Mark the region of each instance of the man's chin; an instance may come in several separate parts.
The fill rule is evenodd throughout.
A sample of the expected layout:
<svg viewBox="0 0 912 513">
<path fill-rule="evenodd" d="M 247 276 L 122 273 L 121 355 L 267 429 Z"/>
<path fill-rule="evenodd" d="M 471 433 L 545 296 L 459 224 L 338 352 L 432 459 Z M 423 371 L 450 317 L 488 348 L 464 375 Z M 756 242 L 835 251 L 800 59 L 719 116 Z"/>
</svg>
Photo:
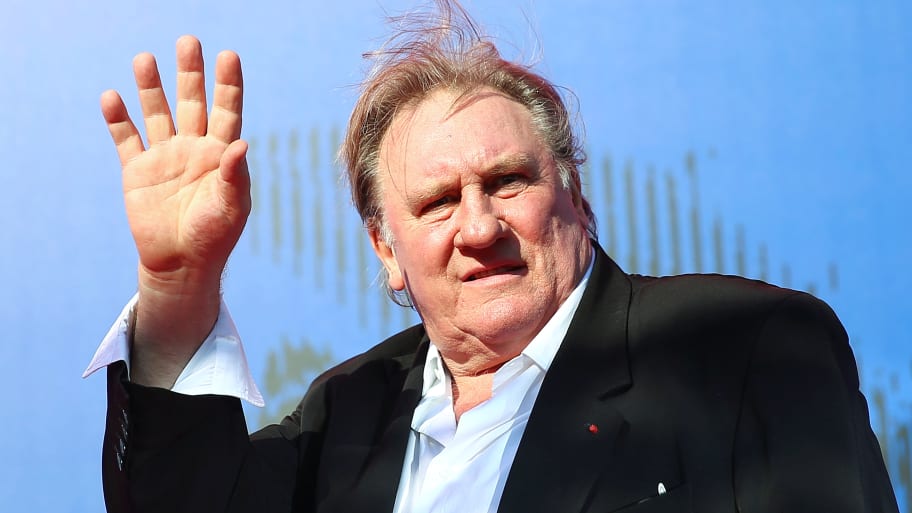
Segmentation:
<svg viewBox="0 0 912 513">
<path fill-rule="evenodd" d="M 510 301 L 506 297 L 499 300 L 488 302 L 474 310 L 464 317 L 463 324 L 480 340 L 487 346 L 501 346 L 521 343 L 520 351 L 524 348 L 547 321 L 547 319 L 542 319 L 542 311 L 538 308 L 534 308 L 522 301 Z"/>
</svg>

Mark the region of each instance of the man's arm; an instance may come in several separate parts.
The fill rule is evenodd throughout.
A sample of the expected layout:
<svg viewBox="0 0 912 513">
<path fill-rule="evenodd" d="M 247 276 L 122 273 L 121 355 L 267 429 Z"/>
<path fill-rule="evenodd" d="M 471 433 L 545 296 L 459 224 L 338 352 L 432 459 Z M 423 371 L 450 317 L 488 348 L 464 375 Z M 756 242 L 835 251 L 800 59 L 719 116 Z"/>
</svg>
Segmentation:
<svg viewBox="0 0 912 513">
<path fill-rule="evenodd" d="M 860 391 L 856 364 L 843 327 L 829 307 L 808 295 L 796 294 L 781 302 L 767 320 L 758 336 L 750 367 L 736 439 L 735 482 L 739 506 L 744 513 L 770 511 L 804 513 L 810 512 L 881 513 L 897 512 L 897 506 L 877 441 L 871 430 L 866 403 Z"/>
<path fill-rule="evenodd" d="M 322 433 L 325 411 L 323 386 L 313 386 L 295 411 L 279 424 L 269 426 L 249 437 L 238 398 L 213 395 L 189 396 L 158 388 L 139 385 L 126 380 L 124 361 L 108 366 L 108 408 L 102 458 L 105 504 L 110 513 L 135 513 L 227 511 L 236 512 L 280 513 L 312 511 L 315 493 L 316 469 L 322 445 Z"/>
<path fill-rule="evenodd" d="M 131 380 L 139 384 L 169 389 L 214 325 L 219 311 L 221 274 L 230 253 L 241 234 L 250 210 L 250 182 L 245 157 L 248 146 L 240 138 L 243 84 L 239 56 L 229 51 L 218 55 L 212 113 L 208 117 L 201 47 L 197 39 L 186 35 L 177 41 L 177 87 L 176 126 L 162 86 L 153 55 L 140 53 L 133 62 L 147 138 L 145 145 L 120 96 L 111 90 L 101 96 L 101 108 L 122 164 L 124 200 L 130 228 L 138 251 L 138 295 L 131 360 Z"/>
<path fill-rule="evenodd" d="M 101 109 L 121 161 L 126 212 L 139 257 L 138 282 L 128 380 L 125 361 L 108 366 L 108 411 L 102 459 L 106 503 L 109 511 L 287 511 L 298 486 L 294 480 L 300 470 L 299 457 L 313 458 L 315 429 L 304 430 L 300 418 L 290 417 L 281 425 L 270 427 L 250 442 L 238 398 L 212 395 L 188 396 L 163 389 L 170 388 L 212 330 L 219 314 L 221 273 L 241 233 L 250 210 L 250 185 L 245 158 L 247 146 L 241 139 L 242 79 L 239 57 L 230 51 L 218 55 L 212 111 L 208 116 L 200 41 L 187 35 L 177 41 L 177 100 L 174 118 L 165 96 L 153 55 L 141 54 L 133 60 L 147 139 L 145 144 L 117 92 L 107 91 L 101 96 Z"/>
</svg>

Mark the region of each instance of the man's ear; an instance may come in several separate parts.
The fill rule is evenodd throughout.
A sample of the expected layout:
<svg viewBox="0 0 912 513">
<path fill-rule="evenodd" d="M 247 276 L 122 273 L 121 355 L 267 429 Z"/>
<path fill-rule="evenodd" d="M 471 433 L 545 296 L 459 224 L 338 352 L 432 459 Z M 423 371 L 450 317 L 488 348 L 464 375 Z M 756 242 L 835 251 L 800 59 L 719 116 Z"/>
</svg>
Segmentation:
<svg viewBox="0 0 912 513">
<path fill-rule="evenodd" d="M 393 249 L 384 239 L 380 234 L 378 228 L 370 228 L 369 235 L 375 253 L 386 270 L 388 284 L 390 288 L 397 291 L 401 291 L 405 289 L 405 282 Z"/>
<path fill-rule="evenodd" d="M 581 178 L 579 173 L 577 172 L 571 174 L 571 178 L 570 191 L 572 202 L 583 225 L 587 227 L 590 223 L 591 206 L 583 195 L 582 193 Z"/>
</svg>

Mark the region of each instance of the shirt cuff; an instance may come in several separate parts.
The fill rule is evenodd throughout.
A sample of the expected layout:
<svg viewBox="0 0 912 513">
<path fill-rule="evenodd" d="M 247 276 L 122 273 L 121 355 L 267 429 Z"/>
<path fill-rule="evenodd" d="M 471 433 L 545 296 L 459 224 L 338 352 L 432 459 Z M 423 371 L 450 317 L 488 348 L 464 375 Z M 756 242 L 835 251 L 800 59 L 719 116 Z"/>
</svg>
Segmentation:
<svg viewBox="0 0 912 513">
<path fill-rule="evenodd" d="M 256 406 L 264 407 L 264 400 L 251 374 L 241 340 L 224 300 L 221 300 L 218 319 L 212 330 L 180 374 L 171 390 L 175 392 L 190 395 L 201 395 L 210 394 L 230 396 L 245 400 Z M 83 374 L 84 379 L 99 369 L 117 361 L 126 361 L 129 376 L 133 310 L 139 297 L 137 293 L 127 304 L 102 341 L 89 365 Z"/>
</svg>

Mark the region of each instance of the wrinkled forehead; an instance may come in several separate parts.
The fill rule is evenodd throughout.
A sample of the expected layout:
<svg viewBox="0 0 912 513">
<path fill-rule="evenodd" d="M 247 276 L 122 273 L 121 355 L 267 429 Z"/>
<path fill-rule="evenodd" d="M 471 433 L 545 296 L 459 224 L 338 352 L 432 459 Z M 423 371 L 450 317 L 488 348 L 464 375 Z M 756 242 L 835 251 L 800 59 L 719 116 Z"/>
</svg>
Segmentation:
<svg viewBox="0 0 912 513">
<path fill-rule="evenodd" d="M 380 142 L 379 149 L 381 153 L 388 152 L 388 146 L 401 144 L 404 139 L 416 135 L 411 129 L 416 122 L 427 122 L 432 120 L 438 123 L 443 123 L 479 102 L 488 98 L 497 97 L 513 101 L 510 97 L 503 93 L 487 87 L 477 87 L 469 89 L 458 87 L 438 87 L 419 97 L 413 98 L 405 102 L 397 109 Z"/>
</svg>

